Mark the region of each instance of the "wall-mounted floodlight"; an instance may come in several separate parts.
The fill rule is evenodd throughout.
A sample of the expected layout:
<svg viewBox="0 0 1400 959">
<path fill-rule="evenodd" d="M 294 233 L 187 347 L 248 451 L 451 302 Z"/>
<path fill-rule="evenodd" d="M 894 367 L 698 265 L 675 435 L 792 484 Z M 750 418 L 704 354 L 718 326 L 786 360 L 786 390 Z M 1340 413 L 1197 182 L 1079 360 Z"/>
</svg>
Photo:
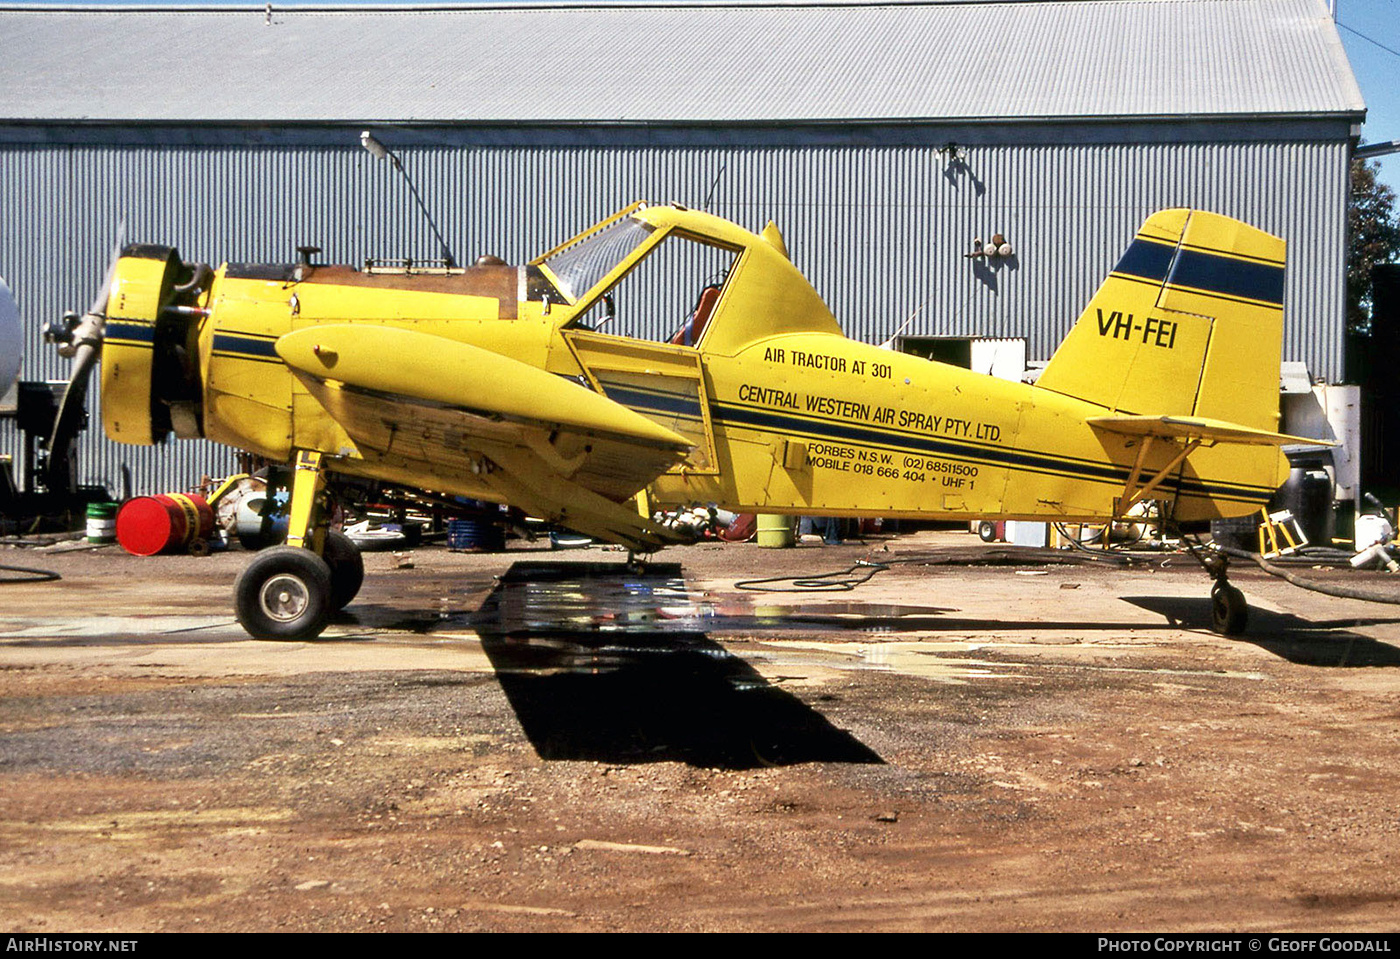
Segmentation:
<svg viewBox="0 0 1400 959">
<path fill-rule="evenodd" d="M 455 259 L 427 208 L 422 198 L 397 155 L 390 150 L 369 131 L 365 129 L 360 136 L 360 142 L 364 149 L 377 159 L 389 159 L 406 181 L 414 198 L 433 231 L 440 245 L 443 261 L 448 268 L 455 268 L 457 264 Z"/>
<path fill-rule="evenodd" d="M 391 156 L 390 152 L 381 142 L 376 139 L 370 131 L 366 130 L 361 133 L 360 138 L 362 146 L 377 159 L 385 159 Z"/>
</svg>

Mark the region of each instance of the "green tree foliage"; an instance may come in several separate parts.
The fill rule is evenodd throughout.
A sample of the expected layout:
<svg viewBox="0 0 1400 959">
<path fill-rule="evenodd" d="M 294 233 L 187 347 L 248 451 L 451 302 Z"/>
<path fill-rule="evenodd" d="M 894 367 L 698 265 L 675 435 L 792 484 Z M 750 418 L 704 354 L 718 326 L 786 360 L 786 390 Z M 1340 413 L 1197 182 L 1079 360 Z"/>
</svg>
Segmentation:
<svg viewBox="0 0 1400 959">
<path fill-rule="evenodd" d="M 1395 211 L 1396 193 L 1375 178 L 1380 165 L 1359 160 L 1353 160 L 1351 171 L 1351 193 L 1349 209 L 1349 247 L 1347 265 L 1347 328 L 1361 334 L 1369 333 L 1371 313 L 1371 270 L 1375 265 L 1392 262 L 1400 252 L 1400 223 L 1396 219 Z"/>
</svg>

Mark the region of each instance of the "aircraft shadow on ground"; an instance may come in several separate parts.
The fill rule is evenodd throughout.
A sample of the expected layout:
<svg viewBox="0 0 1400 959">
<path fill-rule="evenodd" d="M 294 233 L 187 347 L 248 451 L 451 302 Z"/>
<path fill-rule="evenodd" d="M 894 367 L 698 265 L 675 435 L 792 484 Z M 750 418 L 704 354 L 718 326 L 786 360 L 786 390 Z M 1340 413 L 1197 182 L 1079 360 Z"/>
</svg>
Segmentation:
<svg viewBox="0 0 1400 959">
<path fill-rule="evenodd" d="M 1251 606 L 1247 631 L 1234 639 L 1253 644 L 1295 664 L 1324 667 L 1400 667 L 1400 649 L 1355 632 L 1356 627 L 1400 624 L 1400 617 L 1353 618 L 1334 620 L 1307 620 L 1290 613 L 1278 613 Z M 1125 601 L 1163 616 L 1169 624 L 1198 628 L 1210 618 L 1210 599 L 1206 597 L 1124 597 Z"/>
<path fill-rule="evenodd" d="M 811 762 L 883 763 L 875 752 L 789 693 L 772 685 L 747 663 L 715 643 L 683 615 L 685 589 L 679 564 L 649 564 L 643 572 L 630 572 L 617 564 L 516 562 L 471 618 L 505 693 L 537 753 L 544 759 L 624 763 L 680 761 L 697 767 L 743 769 Z"/>
</svg>

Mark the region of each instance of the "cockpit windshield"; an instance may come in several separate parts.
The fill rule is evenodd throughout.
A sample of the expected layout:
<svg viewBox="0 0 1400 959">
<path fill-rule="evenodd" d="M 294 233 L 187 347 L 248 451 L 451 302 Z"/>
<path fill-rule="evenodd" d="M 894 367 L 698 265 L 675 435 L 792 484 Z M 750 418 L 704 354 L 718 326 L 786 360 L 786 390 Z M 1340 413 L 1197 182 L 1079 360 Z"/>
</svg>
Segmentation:
<svg viewBox="0 0 1400 959">
<path fill-rule="evenodd" d="M 570 247 L 544 260 L 542 264 L 553 277 L 558 289 L 573 303 L 596 285 L 615 267 L 634 252 L 653 233 L 654 227 L 631 217 L 623 217 Z"/>
</svg>

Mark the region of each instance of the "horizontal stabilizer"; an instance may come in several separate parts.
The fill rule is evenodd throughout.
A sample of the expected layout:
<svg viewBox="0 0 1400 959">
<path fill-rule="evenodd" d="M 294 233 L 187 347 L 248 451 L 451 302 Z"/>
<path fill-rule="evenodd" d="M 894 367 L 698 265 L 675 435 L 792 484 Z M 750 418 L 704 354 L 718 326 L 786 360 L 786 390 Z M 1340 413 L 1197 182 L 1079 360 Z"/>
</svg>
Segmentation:
<svg viewBox="0 0 1400 959">
<path fill-rule="evenodd" d="M 1094 428 L 1127 436 L 1144 436 L 1201 441 L 1205 443 L 1226 443 L 1271 446 L 1304 445 L 1333 446 L 1338 444 L 1328 441 L 1271 432 L 1209 418 L 1174 416 L 1104 416 L 1087 418 L 1087 422 Z"/>
<path fill-rule="evenodd" d="M 549 426 L 556 425 L 578 432 L 610 436 L 649 446 L 688 452 L 693 443 L 622 405 L 569 380 L 492 351 L 439 336 L 401 329 L 363 325 L 331 324 L 305 328 L 282 336 L 274 345 L 280 357 L 297 373 L 322 381 L 337 381 L 355 389 L 463 410 L 491 417 Z"/>
</svg>

